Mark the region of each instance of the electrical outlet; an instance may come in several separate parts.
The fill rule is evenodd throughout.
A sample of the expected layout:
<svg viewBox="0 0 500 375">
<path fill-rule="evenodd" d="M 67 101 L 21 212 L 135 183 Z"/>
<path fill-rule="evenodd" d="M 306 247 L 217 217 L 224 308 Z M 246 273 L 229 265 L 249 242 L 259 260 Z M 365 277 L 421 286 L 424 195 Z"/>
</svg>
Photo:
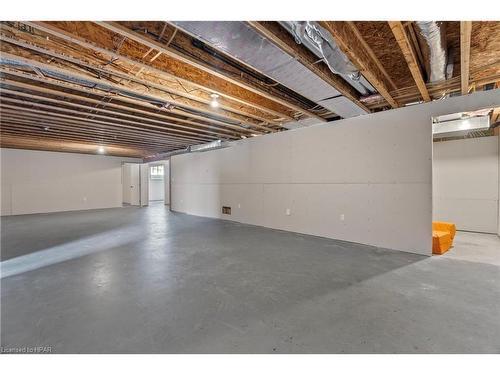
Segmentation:
<svg viewBox="0 0 500 375">
<path fill-rule="evenodd" d="M 83 201 L 86 202 L 87 201 L 87 197 L 83 197 Z"/>
<path fill-rule="evenodd" d="M 239 202 L 238 204 L 238 208 L 241 208 L 241 204 Z"/>
<path fill-rule="evenodd" d="M 340 220 L 343 221 L 345 220 L 345 215 L 343 214 L 340 215 Z"/>
<path fill-rule="evenodd" d="M 291 211 L 290 208 L 287 208 L 285 213 L 288 217 L 289 216 L 291 215 Z"/>
</svg>

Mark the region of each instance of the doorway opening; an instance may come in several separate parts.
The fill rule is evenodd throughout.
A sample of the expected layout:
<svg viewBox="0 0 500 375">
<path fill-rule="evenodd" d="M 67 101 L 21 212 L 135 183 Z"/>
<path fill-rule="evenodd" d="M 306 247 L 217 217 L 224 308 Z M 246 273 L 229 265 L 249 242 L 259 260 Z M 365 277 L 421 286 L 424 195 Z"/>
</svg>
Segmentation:
<svg viewBox="0 0 500 375">
<path fill-rule="evenodd" d="M 499 203 L 500 187 L 499 181 L 500 171 L 500 145 L 498 131 L 499 120 L 498 115 L 500 108 L 488 108 L 478 111 L 466 111 L 432 118 L 433 136 L 432 191 L 433 245 L 433 253 L 471 261 L 480 261 L 484 263 L 499 262 L 500 250 L 500 207 Z"/>
<path fill-rule="evenodd" d="M 149 203 L 158 203 L 162 202 L 165 206 L 170 204 L 169 171 L 169 161 L 161 161 L 159 162 L 149 163 L 148 168 L 149 177 L 148 181 L 149 197 Z"/>
<path fill-rule="evenodd" d="M 122 163 L 122 206 L 147 206 L 149 203 L 149 165 L 146 163 Z"/>
</svg>

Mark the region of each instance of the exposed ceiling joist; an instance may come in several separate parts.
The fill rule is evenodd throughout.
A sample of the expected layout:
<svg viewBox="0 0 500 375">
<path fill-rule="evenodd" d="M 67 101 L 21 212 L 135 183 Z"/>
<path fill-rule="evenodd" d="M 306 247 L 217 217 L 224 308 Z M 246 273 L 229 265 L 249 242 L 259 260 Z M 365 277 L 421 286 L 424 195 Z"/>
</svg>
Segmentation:
<svg viewBox="0 0 500 375">
<path fill-rule="evenodd" d="M 95 154 L 97 150 L 95 142 L 83 141 L 71 141 L 55 139 L 40 139 L 36 137 L 27 138 L 25 135 L 2 134 L 2 147 L 9 148 L 19 148 L 35 150 L 47 150 L 63 152 L 69 152 Z M 106 146 L 106 149 L 107 154 L 113 156 L 121 156 L 142 158 L 149 154 L 146 150 L 135 147 L 126 147 L 110 144 Z"/>
<path fill-rule="evenodd" d="M 21 113 L 5 110 L 1 123 L 4 131 L 5 127 L 4 124 L 8 123 L 32 125 L 37 128 L 46 131 L 50 131 L 53 135 L 53 130 L 59 128 L 65 128 L 74 131 L 81 131 L 87 136 L 96 140 L 100 140 L 103 136 L 110 137 L 114 141 L 129 140 L 133 140 L 139 144 L 147 148 L 153 145 L 162 145 L 162 147 L 183 145 L 184 143 L 175 142 L 168 138 L 165 139 L 162 135 L 154 135 L 154 133 L 146 137 L 139 131 L 125 130 L 106 125 L 99 126 L 99 131 L 89 131 L 89 127 L 87 123 L 70 120 L 63 120 L 32 114 Z M 147 145 L 144 144 L 144 140 L 147 140 Z"/>
<path fill-rule="evenodd" d="M 500 107 L 497 107 L 493 109 L 491 116 L 491 124 L 497 124 L 495 123 L 500 122 Z"/>
<path fill-rule="evenodd" d="M 382 73 L 387 81 L 390 85 L 392 90 L 398 89 L 395 83 L 391 77 L 383 66 L 379 59 L 359 31 L 354 22 L 350 21 L 347 21 L 355 35 L 357 39 L 362 46 L 363 47 Z"/>
<path fill-rule="evenodd" d="M 92 130 L 91 125 L 119 128 L 130 130 L 138 130 L 138 127 L 111 121 L 104 121 L 101 119 L 92 119 L 70 116 L 76 111 L 66 110 L 59 110 L 61 113 L 54 111 L 50 111 L 50 106 L 35 105 L 36 108 L 21 107 L 10 104 L 5 104 L 3 100 L 0 105 L 3 113 L 14 115 L 24 114 L 25 112 L 37 114 L 40 118 L 45 120 L 58 119 L 65 119 L 66 122 L 72 122 L 80 124 L 85 124 L 86 122 L 90 132 Z M 157 136 L 166 139 L 168 139 L 180 145 L 183 145 L 192 142 L 198 143 L 204 140 L 203 138 L 182 138 L 178 136 L 162 133 L 157 133 Z M 5 100 L 5 102 L 21 104 L 19 102 L 11 100 Z M 152 134 L 156 134 L 150 129 L 144 128 L 141 130 L 146 130 Z"/>
<path fill-rule="evenodd" d="M 126 92 L 131 97 L 137 96 L 148 98 L 153 102 L 162 102 L 171 103 L 170 99 L 149 92 L 146 94 L 134 88 L 120 86 L 120 85 L 78 73 L 74 71 L 60 68 L 34 60 L 24 58 L 8 53 L 2 53 L 2 57 L 6 58 L 10 60 L 24 65 L 41 69 L 44 71 L 54 72 L 54 74 L 70 77 L 76 81 L 80 80 L 94 83 L 96 87 L 104 87 L 115 92 Z M 255 132 L 259 132 L 259 130 L 262 126 L 254 123 L 238 124 L 222 121 L 215 120 L 215 122 L 225 126 L 239 131 L 248 129 L 250 127 L 256 127 Z M 185 115 L 187 113 L 180 111 L 176 111 L 175 109 L 171 112 L 181 113 Z M 213 113 L 206 112 L 209 115 L 213 115 Z M 263 130 L 267 130 L 265 126 Z"/>
<path fill-rule="evenodd" d="M 460 51 L 461 73 L 461 91 L 462 95 L 466 95 L 469 90 L 469 79 L 470 55 L 471 41 L 472 21 L 460 21 Z"/>
<path fill-rule="evenodd" d="M 191 81 L 176 76 L 151 64 L 160 54 L 156 53 L 155 58 L 149 60 L 149 64 L 118 52 L 98 45 L 95 41 L 90 41 L 68 32 L 45 22 L 25 22 L 26 24 L 46 33 L 66 41 L 105 55 L 110 57 L 110 61 L 121 61 L 125 62 L 131 66 L 141 68 L 132 76 L 137 76 L 144 72 L 149 72 L 174 79 L 182 83 L 191 85 L 207 92 L 215 92 L 214 90 L 191 80 Z M 290 120 L 294 120 L 292 117 L 285 114 L 255 103 L 251 101 L 242 99 L 237 96 L 218 93 L 222 97 L 239 104 L 257 109 L 277 118 L 282 118 Z M 177 90 L 163 85 L 163 89 L 181 97 L 185 97 L 208 105 L 210 100 L 196 95 L 192 95 L 185 91 Z M 225 107 L 222 103 L 221 108 L 229 110 L 234 110 L 235 106 L 229 106 Z M 274 121 L 271 119 L 265 119 L 261 117 L 260 120 L 265 121 Z M 154 49 L 151 47 L 148 53 Z M 244 113 L 248 116 L 251 113 Z"/>
<path fill-rule="evenodd" d="M 9 80 L 0 79 L 0 84 L 6 84 L 15 88 L 33 91 L 38 94 L 29 94 L 18 91 L 1 88 L 0 92 L 4 92 L 19 96 L 52 102 L 58 104 L 71 105 L 88 110 L 126 117 L 132 119 L 142 122 L 158 124 L 164 130 L 172 129 L 179 132 L 189 134 L 194 134 L 203 133 L 209 136 L 237 139 L 239 136 L 233 132 L 226 132 L 223 128 L 218 131 L 205 130 L 201 124 L 199 129 L 165 120 L 159 120 L 148 117 L 135 115 L 118 111 L 116 110 L 124 110 L 129 111 L 132 109 L 111 103 L 105 102 L 107 109 L 97 107 L 103 104 L 102 100 L 93 99 L 36 86 L 26 84 Z M 54 95 L 65 99 L 76 100 L 87 103 L 90 103 L 85 106 L 78 105 L 67 100 L 63 101 L 54 99 L 39 95 L 40 93 Z M 113 111 L 108 109 L 113 107 Z"/>
<path fill-rule="evenodd" d="M 329 31 L 337 44 L 342 51 L 359 70 L 363 75 L 394 109 L 400 105 L 394 100 L 390 94 L 390 89 L 383 73 L 359 40 L 355 31 L 349 22 L 337 21 L 320 21 L 319 24 L 328 31 Z"/>
<path fill-rule="evenodd" d="M 417 57 L 413 49 L 402 22 L 398 21 L 388 21 L 389 25 L 400 48 L 415 82 L 418 89 L 424 101 L 429 102 L 431 99 L 421 72 L 418 62 Z"/>
<path fill-rule="evenodd" d="M 126 73 L 120 72 L 98 65 L 91 64 L 85 61 L 60 53 L 2 35 L 0 35 L 0 40 L 10 43 L 14 45 L 41 53 L 63 61 L 68 62 L 77 66 L 99 72 L 105 77 L 109 75 L 124 81 L 128 81 L 129 85 L 117 84 L 117 87 L 132 89 L 131 83 L 158 90 L 157 94 L 162 96 L 162 100 L 179 108 L 185 108 L 192 109 L 201 113 L 227 119 L 231 121 L 240 122 L 265 131 L 275 131 L 267 126 L 263 125 L 261 121 L 255 121 L 249 114 L 236 111 L 232 108 L 221 106 L 221 110 L 213 111 L 209 105 L 210 100 L 204 100 L 185 93 L 172 90 L 162 84 L 132 76 Z M 188 98 L 197 102 L 203 102 L 203 106 L 198 105 L 194 106 L 193 103 L 185 103 L 174 97 L 172 94 Z M 99 77 L 98 81 L 108 84 L 108 82 L 104 81 Z M 34 69 L 39 71 L 40 67 L 35 66 Z"/>
<path fill-rule="evenodd" d="M 37 92 L 53 93 L 70 98 L 86 101 L 93 103 L 101 103 L 106 99 L 106 107 L 111 107 L 125 110 L 147 116 L 147 118 L 152 117 L 165 121 L 191 125 L 212 130 L 216 133 L 221 132 L 237 135 L 238 133 L 233 130 L 226 129 L 223 125 L 215 122 L 210 122 L 207 118 L 191 116 L 194 120 L 188 120 L 181 117 L 173 111 L 166 111 L 158 108 L 150 103 L 99 91 L 95 89 L 87 88 L 64 82 L 54 80 L 46 77 L 42 78 L 37 76 L 21 73 L 6 69 L 0 68 L 0 73 L 20 79 L 29 79 L 30 83 L 27 84 L 4 78 L 0 78 L 1 81 L 19 88 Z M 68 90 L 78 93 L 78 95 L 68 94 Z M 46 88 L 55 86 L 58 90 L 51 90 Z M 90 96 L 95 96 L 99 99 L 91 99 Z"/>
</svg>

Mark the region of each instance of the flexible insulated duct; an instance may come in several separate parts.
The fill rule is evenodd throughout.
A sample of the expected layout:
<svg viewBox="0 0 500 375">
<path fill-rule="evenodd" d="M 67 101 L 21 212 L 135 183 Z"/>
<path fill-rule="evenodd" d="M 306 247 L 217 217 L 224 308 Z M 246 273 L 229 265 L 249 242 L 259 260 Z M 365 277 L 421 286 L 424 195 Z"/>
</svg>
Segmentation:
<svg viewBox="0 0 500 375">
<path fill-rule="evenodd" d="M 376 91 L 361 74 L 353 63 L 349 59 L 340 49 L 329 32 L 323 28 L 316 22 L 304 21 L 280 21 L 279 23 L 293 35 L 297 44 L 302 44 L 317 56 L 324 61 L 332 72 L 339 75 L 363 95 L 370 95 Z"/>
<path fill-rule="evenodd" d="M 337 74 L 344 74 L 348 75 L 350 79 L 358 81 L 360 77 L 360 73 L 343 52 L 339 48 L 331 36 L 330 33 L 314 22 L 304 21 L 292 21 L 290 22 L 295 39 L 298 44 L 304 43 L 310 45 L 310 41 L 320 53 L 324 60 L 332 71 Z"/>
<path fill-rule="evenodd" d="M 421 49 L 424 56 L 424 64 L 425 64 L 429 82 L 438 82 L 446 79 L 447 57 L 445 26 L 444 22 L 430 21 L 416 21 L 415 25 L 417 29 Z"/>
</svg>

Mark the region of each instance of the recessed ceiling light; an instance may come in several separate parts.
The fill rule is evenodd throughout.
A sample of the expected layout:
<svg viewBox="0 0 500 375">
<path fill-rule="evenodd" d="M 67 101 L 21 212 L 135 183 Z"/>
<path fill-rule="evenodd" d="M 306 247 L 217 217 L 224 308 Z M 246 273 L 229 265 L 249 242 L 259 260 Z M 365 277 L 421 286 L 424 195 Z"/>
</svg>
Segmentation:
<svg viewBox="0 0 500 375">
<path fill-rule="evenodd" d="M 219 107 L 219 103 L 218 101 L 219 95 L 217 94 L 212 94 L 210 95 L 212 99 L 210 102 L 210 106 L 213 108 L 215 108 Z"/>
</svg>

